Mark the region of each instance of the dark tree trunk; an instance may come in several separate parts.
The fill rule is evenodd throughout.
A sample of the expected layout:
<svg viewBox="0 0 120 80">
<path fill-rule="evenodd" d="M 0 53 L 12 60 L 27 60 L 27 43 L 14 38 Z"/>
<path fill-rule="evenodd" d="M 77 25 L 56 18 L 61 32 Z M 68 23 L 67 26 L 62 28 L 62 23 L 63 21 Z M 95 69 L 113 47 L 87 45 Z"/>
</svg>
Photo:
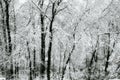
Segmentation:
<svg viewBox="0 0 120 80">
<path fill-rule="evenodd" d="M 8 38 L 7 36 L 8 42 L 8 52 L 9 54 L 7 55 L 11 55 L 12 49 L 11 38 L 11 34 L 9 22 L 9 3 L 10 5 L 9 1 L 4 0 L 5 4 L 5 10 L 6 18 L 6 22 L 7 34 Z"/>
<path fill-rule="evenodd" d="M 17 80 L 19 72 L 19 67 L 17 62 L 15 62 L 15 77 Z"/>
<path fill-rule="evenodd" d="M 105 75 L 108 75 L 108 69 L 107 71 L 109 64 L 110 52 L 110 48 L 111 47 L 107 46 L 107 52 L 105 65 Z M 108 35 L 108 45 L 110 45 L 110 33 L 108 33 L 107 37 Z"/>
<path fill-rule="evenodd" d="M 29 45 L 29 42 L 27 42 L 27 48 L 29 59 L 28 58 L 29 62 L 29 80 L 32 80 L 32 66 L 31 57 Z"/>
<path fill-rule="evenodd" d="M 50 40 L 51 39 L 49 44 L 48 57 L 47 70 L 47 79 L 50 80 L 50 75 L 51 63 L 51 57 L 52 45 L 52 38 L 53 40 L 52 35 L 54 34 L 51 34 Z"/>
<path fill-rule="evenodd" d="M 10 32 L 9 18 L 9 9 L 10 1 L 6 0 L 3 0 L 5 4 L 5 8 L 4 12 L 3 12 L 5 16 L 3 18 L 5 19 L 3 19 L 5 24 L 3 29 L 5 40 L 6 44 L 5 42 L 5 47 L 7 54 L 8 57 L 10 57 L 12 52 L 12 48 L 11 39 L 11 32 L 10 34 L 11 30 Z M 10 59 L 11 65 L 10 63 L 10 68 L 7 72 L 9 73 L 8 78 L 8 79 L 12 78 L 13 74 L 13 65 L 12 58 Z"/>
<path fill-rule="evenodd" d="M 33 74 L 35 79 L 36 75 L 36 52 L 35 47 L 33 52 L 34 54 L 33 67 L 34 65 L 34 73 Z"/>
<path fill-rule="evenodd" d="M 10 78 L 13 78 L 13 62 L 11 58 L 10 70 Z"/>
<path fill-rule="evenodd" d="M 40 13 L 41 27 L 41 55 L 40 53 L 41 58 L 40 56 L 41 61 L 40 68 L 40 73 L 42 77 L 44 77 L 45 71 L 45 30 L 44 21 L 44 17 L 43 13 Z M 40 0 L 39 3 L 39 4 L 42 10 L 43 7 L 43 4 L 44 0 Z"/>
<path fill-rule="evenodd" d="M 6 46 L 7 42 L 6 31 L 5 20 L 5 16 L 4 12 L 5 14 L 2 1 L 0 1 L 1 12 L 2 20 L 2 29 L 3 31 L 2 30 L 3 34 L 4 39 L 3 37 L 4 41 L 4 46 L 5 44 L 4 48 L 5 46 L 5 51 L 7 51 L 7 44 Z"/>
<path fill-rule="evenodd" d="M 64 67 L 62 69 L 62 73 L 61 80 L 65 79 L 64 78 L 65 73 L 67 66 L 71 59 L 71 56 L 74 51 L 76 46 L 75 47 L 75 42 L 72 47 L 72 48 L 71 52 L 70 52 L 66 62 Z"/>
<path fill-rule="evenodd" d="M 41 60 L 40 73 L 43 75 L 45 72 L 45 34 L 44 21 L 44 17 L 41 13 Z"/>
<path fill-rule="evenodd" d="M 50 36 L 50 38 L 48 50 L 48 57 L 47 70 L 47 80 L 50 80 L 50 76 L 51 62 L 51 58 L 52 46 L 53 36 L 53 32 L 52 27 L 53 29 L 53 24 L 56 12 L 55 7 L 55 3 L 53 3 L 52 6 L 52 17 L 49 28 Z"/>
</svg>

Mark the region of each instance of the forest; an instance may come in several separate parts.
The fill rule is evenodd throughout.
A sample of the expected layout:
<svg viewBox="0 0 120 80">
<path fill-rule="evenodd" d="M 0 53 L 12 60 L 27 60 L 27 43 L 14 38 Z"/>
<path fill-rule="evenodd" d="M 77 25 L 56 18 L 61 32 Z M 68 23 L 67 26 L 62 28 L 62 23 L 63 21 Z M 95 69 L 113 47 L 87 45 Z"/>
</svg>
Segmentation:
<svg viewBox="0 0 120 80">
<path fill-rule="evenodd" d="M 0 78 L 3 77 L 7 80 L 120 80 L 120 0 L 0 0 Z"/>
</svg>

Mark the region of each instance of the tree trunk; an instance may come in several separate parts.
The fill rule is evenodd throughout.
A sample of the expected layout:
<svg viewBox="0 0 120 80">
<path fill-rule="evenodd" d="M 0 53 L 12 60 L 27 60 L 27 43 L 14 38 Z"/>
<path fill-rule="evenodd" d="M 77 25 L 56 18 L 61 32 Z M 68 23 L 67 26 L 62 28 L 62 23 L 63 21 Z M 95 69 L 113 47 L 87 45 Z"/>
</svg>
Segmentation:
<svg viewBox="0 0 120 80">
<path fill-rule="evenodd" d="M 42 12 L 40 13 L 41 27 L 41 52 L 40 57 L 41 55 L 40 59 L 41 59 L 40 69 L 40 73 L 42 77 L 44 77 L 45 71 L 45 31 L 44 20 L 44 16 Z M 43 9 L 43 4 L 44 0 L 40 0 L 39 3 L 41 9 Z"/>
<path fill-rule="evenodd" d="M 29 59 L 29 80 L 32 80 L 32 65 L 30 52 L 29 46 L 29 42 L 27 42 L 27 48 Z"/>
<path fill-rule="evenodd" d="M 6 33 L 6 39 L 7 37 L 6 44 L 6 46 L 5 44 L 6 48 L 7 56 L 10 57 L 12 52 L 12 48 L 11 39 L 11 34 L 9 22 L 9 9 L 10 1 L 6 0 L 3 0 L 5 4 L 5 9 L 4 14 L 5 12 L 5 17 L 4 21 L 5 25 L 4 33 Z M 6 71 L 9 73 L 8 78 L 8 79 L 12 78 L 13 74 L 13 65 L 12 58 L 10 58 L 10 63 L 11 61 L 10 66 L 10 70 Z M 4 36 L 5 36 L 5 35 L 4 34 Z"/>
<path fill-rule="evenodd" d="M 34 54 L 33 67 L 34 65 L 34 73 L 33 74 L 35 79 L 36 75 L 36 52 L 35 47 L 33 52 Z"/>
<path fill-rule="evenodd" d="M 7 55 L 11 55 L 12 49 L 11 38 L 11 34 L 9 22 L 9 1 L 6 1 L 4 0 L 5 4 L 5 9 L 6 7 L 5 11 L 6 17 L 6 22 L 7 34 L 8 38 L 7 36 L 8 42 L 8 52 L 9 54 Z"/>
<path fill-rule="evenodd" d="M 4 40 L 4 43 L 5 51 L 7 51 L 7 44 L 6 46 L 7 42 L 6 32 L 5 19 L 4 21 L 5 17 L 5 16 L 4 12 L 5 14 L 2 1 L 0 1 L 1 12 L 2 20 L 2 28 L 3 32 L 2 30 L 3 34 L 4 39 L 3 37 Z"/>
<path fill-rule="evenodd" d="M 45 72 L 45 34 L 44 21 L 44 17 L 41 13 L 41 61 L 40 72 L 42 75 L 42 77 Z"/>
<path fill-rule="evenodd" d="M 56 12 L 55 7 L 55 3 L 53 3 L 52 6 L 52 17 L 49 28 L 50 35 L 50 39 L 48 49 L 48 57 L 47 70 L 47 79 L 50 80 L 50 76 L 51 62 L 51 57 L 52 47 L 53 35 L 53 31 L 52 27 L 53 29 L 53 24 Z"/>
<path fill-rule="evenodd" d="M 107 71 L 109 63 L 110 53 L 110 48 L 111 47 L 107 46 L 107 53 L 106 57 L 105 70 L 105 75 L 108 75 L 108 71 Z M 108 45 L 110 45 L 110 33 L 108 33 Z"/>
</svg>

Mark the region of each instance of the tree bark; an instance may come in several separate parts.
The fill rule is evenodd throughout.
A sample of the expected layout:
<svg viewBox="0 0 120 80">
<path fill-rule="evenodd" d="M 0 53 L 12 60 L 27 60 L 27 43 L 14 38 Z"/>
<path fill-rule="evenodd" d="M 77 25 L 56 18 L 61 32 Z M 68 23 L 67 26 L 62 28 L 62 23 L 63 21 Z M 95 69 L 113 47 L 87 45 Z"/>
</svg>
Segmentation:
<svg viewBox="0 0 120 80">
<path fill-rule="evenodd" d="M 11 34 L 9 22 L 9 6 L 10 2 L 5 0 L 4 0 L 5 4 L 5 12 L 6 18 L 5 23 L 6 21 L 7 34 L 8 45 L 7 49 L 8 47 L 8 51 L 7 52 L 9 53 L 8 56 L 11 55 L 12 49 L 11 38 Z"/>
<path fill-rule="evenodd" d="M 0 1 L 1 12 L 2 20 L 2 28 L 3 32 L 2 30 L 3 34 L 4 39 L 3 37 L 4 40 L 4 43 L 5 51 L 7 51 L 7 41 L 6 32 L 5 19 L 5 13 L 4 15 L 5 12 L 3 7 L 3 3 L 4 2 Z"/>
<path fill-rule="evenodd" d="M 108 69 L 107 71 L 108 68 L 110 55 L 110 48 L 111 47 L 107 46 L 107 52 L 105 65 L 105 75 L 108 75 Z M 108 45 L 110 45 L 110 33 L 108 33 L 107 37 L 108 35 Z"/>
<path fill-rule="evenodd" d="M 27 49 L 29 57 L 29 80 L 33 80 L 32 77 L 32 65 L 30 52 L 29 46 L 29 42 L 27 42 Z"/>
<path fill-rule="evenodd" d="M 47 79 L 50 80 L 50 76 L 51 62 L 51 58 L 52 46 L 53 36 L 53 32 L 52 27 L 53 29 L 53 24 L 56 12 L 55 7 L 55 3 L 53 3 L 52 6 L 52 17 L 49 28 L 50 36 L 50 38 L 48 50 L 48 56 L 47 69 Z"/>
<path fill-rule="evenodd" d="M 35 79 L 36 75 L 36 52 L 35 47 L 33 52 L 34 54 L 33 67 L 34 65 L 34 74 L 33 74 Z"/>
<path fill-rule="evenodd" d="M 41 58 L 40 70 L 41 76 L 44 77 L 45 71 L 45 31 L 44 20 L 44 16 L 42 12 L 40 13 L 41 27 L 41 52 L 40 57 L 41 55 L 40 60 Z M 44 0 L 40 0 L 39 2 L 41 10 L 43 8 L 43 4 Z"/>
<path fill-rule="evenodd" d="M 45 73 L 45 34 L 44 21 L 44 17 L 41 13 L 41 66 L 40 71 L 42 75 Z"/>
</svg>

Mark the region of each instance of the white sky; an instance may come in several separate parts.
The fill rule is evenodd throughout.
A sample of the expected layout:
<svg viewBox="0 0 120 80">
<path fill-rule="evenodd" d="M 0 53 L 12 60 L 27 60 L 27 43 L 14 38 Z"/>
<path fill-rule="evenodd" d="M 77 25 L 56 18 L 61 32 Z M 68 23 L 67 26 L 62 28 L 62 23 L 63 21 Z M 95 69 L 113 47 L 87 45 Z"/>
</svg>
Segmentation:
<svg viewBox="0 0 120 80">
<path fill-rule="evenodd" d="M 15 9 L 18 10 L 21 5 L 27 1 L 28 0 L 16 0 Z"/>
<path fill-rule="evenodd" d="M 19 0 L 19 4 L 20 2 L 21 4 L 27 1 L 28 0 Z"/>
<path fill-rule="evenodd" d="M 28 0 L 19 0 L 19 3 L 22 4 Z M 82 4 L 83 0 L 76 0 L 74 1 L 81 2 Z M 69 0 L 64 0 L 66 2 Z"/>
</svg>

